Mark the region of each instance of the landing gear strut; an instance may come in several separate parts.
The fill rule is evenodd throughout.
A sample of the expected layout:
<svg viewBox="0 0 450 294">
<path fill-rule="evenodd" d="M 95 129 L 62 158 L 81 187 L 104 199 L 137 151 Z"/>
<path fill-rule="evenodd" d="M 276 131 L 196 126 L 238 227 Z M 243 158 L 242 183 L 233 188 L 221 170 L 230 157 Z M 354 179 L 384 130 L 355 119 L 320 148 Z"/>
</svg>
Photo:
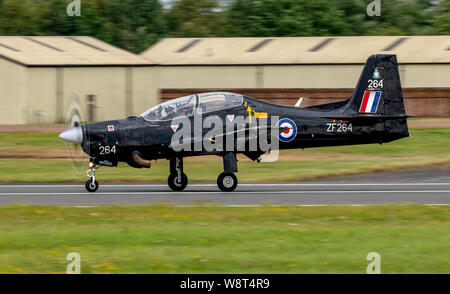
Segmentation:
<svg viewBox="0 0 450 294">
<path fill-rule="evenodd" d="M 238 181 L 234 173 L 238 171 L 236 154 L 232 152 L 226 152 L 223 156 L 224 172 L 219 175 L 217 179 L 217 184 L 220 190 L 224 192 L 230 192 L 234 191 L 237 186 Z"/>
<path fill-rule="evenodd" d="M 86 174 L 90 179 L 85 183 L 85 187 L 88 192 L 96 192 L 99 186 L 99 185 L 95 178 L 95 171 L 101 166 L 97 166 L 92 160 L 89 165 L 90 167 L 90 168 L 87 172 L 86 170 Z"/>
<path fill-rule="evenodd" d="M 185 189 L 188 183 L 188 179 L 186 175 L 183 171 L 183 159 L 181 158 L 170 159 L 170 174 L 168 178 L 168 186 L 174 191 L 181 191 Z"/>
</svg>

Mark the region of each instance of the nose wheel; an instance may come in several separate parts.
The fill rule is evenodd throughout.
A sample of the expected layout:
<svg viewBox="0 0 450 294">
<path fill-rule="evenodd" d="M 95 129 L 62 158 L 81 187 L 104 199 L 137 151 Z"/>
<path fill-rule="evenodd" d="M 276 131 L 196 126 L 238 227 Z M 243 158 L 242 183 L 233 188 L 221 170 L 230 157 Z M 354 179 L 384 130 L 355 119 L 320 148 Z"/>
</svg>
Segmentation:
<svg viewBox="0 0 450 294">
<path fill-rule="evenodd" d="M 98 189 L 99 185 L 95 178 L 95 171 L 100 167 L 95 164 L 95 163 L 91 161 L 89 165 L 90 167 L 90 168 L 87 172 L 86 170 L 86 174 L 90 179 L 85 183 L 85 187 L 88 192 L 96 192 Z"/>
<path fill-rule="evenodd" d="M 238 184 L 238 181 L 236 176 L 232 173 L 223 172 L 218 176 L 217 180 L 217 184 L 220 190 L 224 192 L 231 192 L 235 190 Z"/>
<path fill-rule="evenodd" d="M 85 187 L 88 192 L 96 192 L 99 186 L 98 182 L 94 180 L 91 179 L 89 180 L 85 183 Z"/>
</svg>

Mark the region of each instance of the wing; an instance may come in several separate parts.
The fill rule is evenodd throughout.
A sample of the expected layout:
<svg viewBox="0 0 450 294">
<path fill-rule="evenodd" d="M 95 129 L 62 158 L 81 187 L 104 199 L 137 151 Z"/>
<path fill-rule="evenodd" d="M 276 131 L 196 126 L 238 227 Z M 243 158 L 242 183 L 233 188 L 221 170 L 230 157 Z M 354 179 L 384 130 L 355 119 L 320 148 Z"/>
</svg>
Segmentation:
<svg viewBox="0 0 450 294">
<path fill-rule="evenodd" d="M 202 147 L 205 142 L 211 143 L 215 143 L 218 139 L 222 139 L 222 142 L 224 142 L 228 136 L 232 136 L 235 138 L 234 143 L 234 151 L 240 144 L 244 144 L 252 139 L 257 139 L 258 134 L 270 134 L 272 129 L 277 129 L 278 133 L 282 131 L 282 128 L 270 126 L 259 126 L 251 127 L 245 126 L 247 127 L 239 129 L 231 132 L 224 132 L 220 134 L 217 134 L 213 137 L 205 137 L 201 138 L 195 137 L 184 140 L 186 138 L 183 138 L 183 142 L 171 142 L 168 148 L 175 148 L 179 150 L 180 147 L 184 149 L 188 146 L 192 146 L 192 144 L 198 144 L 198 142 L 202 142 Z"/>
</svg>

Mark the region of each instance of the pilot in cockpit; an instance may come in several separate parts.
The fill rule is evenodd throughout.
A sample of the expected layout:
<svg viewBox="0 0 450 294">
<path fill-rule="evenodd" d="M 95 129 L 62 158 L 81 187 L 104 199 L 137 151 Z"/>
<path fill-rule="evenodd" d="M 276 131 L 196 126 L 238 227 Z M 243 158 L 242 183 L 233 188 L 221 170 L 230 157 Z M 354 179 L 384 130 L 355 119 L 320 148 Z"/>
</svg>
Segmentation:
<svg viewBox="0 0 450 294">
<path fill-rule="evenodd" d="M 166 115 L 165 119 L 170 119 L 176 116 L 176 114 L 173 106 L 171 105 L 167 105 L 164 110 Z"/>
</svg>

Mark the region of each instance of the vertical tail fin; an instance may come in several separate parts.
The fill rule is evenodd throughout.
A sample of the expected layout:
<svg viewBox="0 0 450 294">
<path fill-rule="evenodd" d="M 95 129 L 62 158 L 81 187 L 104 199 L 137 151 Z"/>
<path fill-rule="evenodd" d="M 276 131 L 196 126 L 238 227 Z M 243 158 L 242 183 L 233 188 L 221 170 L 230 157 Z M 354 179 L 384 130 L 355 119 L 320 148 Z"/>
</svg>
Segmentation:
<svg viewBox="0 0 450 294">
<path fill-rule="evenodd" d="M 372 55 L 367 60 L 357 85 L 347 104 L 342 109 L 342 113 L 353 114 L 375 114 L 387 116 L 405 116 L 405 110 L 401 86 L 397 60 L 395 55 Z"/>
<path fill-rule="evenodd" d="M 364 124 L 373 125 L 374 129 L 371 136 L 380 142 L 388 142 L 409 136 L 407 122 L 402 91 L 401 87 L 397 60 L 395 55 L 372 55 L 367 60 L 357 85 L 352 95 L 345 106 L 340 109 L 342 114 L 360 119 L 361 124 L 365 120 Z"/>
</svg>

